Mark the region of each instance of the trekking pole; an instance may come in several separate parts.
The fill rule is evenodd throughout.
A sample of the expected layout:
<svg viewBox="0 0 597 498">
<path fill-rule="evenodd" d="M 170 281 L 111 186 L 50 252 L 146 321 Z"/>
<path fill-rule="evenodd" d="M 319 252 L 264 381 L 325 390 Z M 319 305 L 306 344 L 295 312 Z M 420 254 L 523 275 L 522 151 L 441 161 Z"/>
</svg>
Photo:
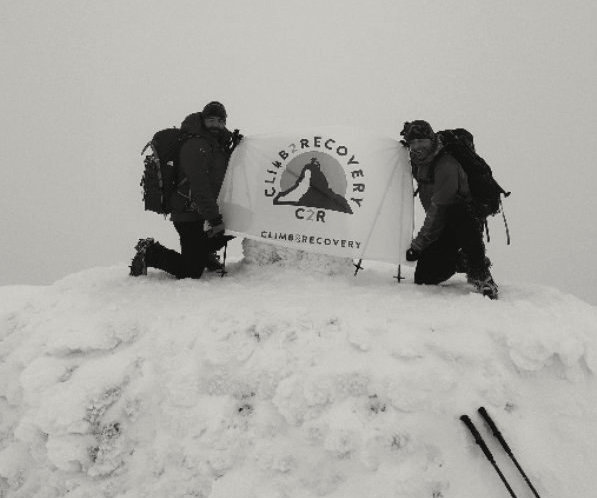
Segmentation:
<svg viewBox="0 0 597 498">
<path fill-rule="evenodd" d="M 363 259 L 359 259 L 357 263 L 353 263 L 353 266 L 355 266 L 355 270 L 354 275 L 356 277 L 359 270 L 365 269 L 361 266 L 362 260 Z"/>
<path fill-rule="evenodd" d="M 397 283 L 402 283 L 400 282 L 406 278 L 402 276 L 401 271 L 401 266 L 399 263 L 397 271 L 397 275 L 393 277 L 397 280 Z"/>
<path fill-rule="evenodd" d="M 480 434 L 470 419 L 467 415 L 463 415 L 459 418 L 466 426 L 474 437 L 475 441 L 479 446 L 485 455 L 488 460 L 492 465 L 498 474 L 500 478 L 508 490 L 512 498 L 517 498 L 514 492 L 510 486 L 507 480 L 497 465 L 491 452 Z"/>
<path fill-rule="evenodd" d="M 505 440 L 502 434 L 484 407 L 479 407 L 478 412 L 488 425 L 494 435 L 515 465 L 525 481 L 528 485 L 536 498 L 540 498 L 540 496 L 514 456 L 509 446 Z"/>
<path fill-rule="evenodd" d="M 225 269 L 226 260 L 227 254 L 227 241 L 224 246 L 223 259 L 222 265 L 222 269 L 220 271 L 220 277 L 223 278 L 226 274 L 227 273 Z"/>
</svg>

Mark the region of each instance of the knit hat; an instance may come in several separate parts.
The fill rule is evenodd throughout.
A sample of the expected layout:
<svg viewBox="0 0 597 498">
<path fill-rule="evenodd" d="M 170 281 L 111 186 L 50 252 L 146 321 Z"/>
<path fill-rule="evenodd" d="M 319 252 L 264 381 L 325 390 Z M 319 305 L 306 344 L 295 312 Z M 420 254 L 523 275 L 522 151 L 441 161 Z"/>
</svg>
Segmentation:
<svg viewBox="0 0 597 498">
<path fill-rule="evenodd" d="M 432 140 L 436 138 L 435 134 L 430 124 L 423 120 L 417 120 L 410 122 L 405 122 L 403 129 L 400 134 L 408 142 L 414 139 L 430 139 Z"/>
<path fill-rule="evenodd" d="M 205 117 L 219 117 L 225 120 L 227 119 L 227 113 L 224 105 L 216 101 L 212 101 L 205 106 L 201 114 Z"/>
</svg>

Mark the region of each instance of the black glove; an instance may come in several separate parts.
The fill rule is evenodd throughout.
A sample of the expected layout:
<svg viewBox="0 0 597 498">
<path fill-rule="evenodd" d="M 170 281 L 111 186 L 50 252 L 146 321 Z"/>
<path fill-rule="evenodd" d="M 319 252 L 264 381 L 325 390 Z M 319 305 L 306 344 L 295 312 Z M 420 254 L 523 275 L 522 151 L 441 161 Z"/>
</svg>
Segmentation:
<svg viewBox="0 0 597 498">
<path fill-rule="evenodd" d="M 232 134 L 232 135 L 231 139 L 234 146 L 238 145 L 242 140 L 244 138 L 244 134 L 243 136 L 238 129 L 235 129 Z"/>
<path fill-rule="evenodd" d="M 207 238 L 213 238 L 224 234 L 225 226 L 221 215 L 208 221 L 209 227 L 207 231 Z"/>
<path fill-rule="evenodd" d="M 231 134 L 229 145 L 230 144 L 228 149 L 230 154 L 231 154 L 244 137 L 239 131 L 240 130 L 236 129 Z"/>
<path fill-rule="evenodd" d="M 411 247 L 406 252 L 406 260 L 410 262 L 412 262 L 416 261 L 419 257 L 420 253 Z"/>
</svg>

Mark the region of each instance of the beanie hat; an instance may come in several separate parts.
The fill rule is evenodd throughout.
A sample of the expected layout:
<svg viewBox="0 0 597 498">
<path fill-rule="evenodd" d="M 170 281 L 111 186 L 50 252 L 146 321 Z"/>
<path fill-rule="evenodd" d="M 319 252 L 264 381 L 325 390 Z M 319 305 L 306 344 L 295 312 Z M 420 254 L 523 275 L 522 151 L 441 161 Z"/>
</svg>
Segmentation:
<svg viewBox="0 0 597 498">
<path fill-rule="evenodd" d="M 213 117 L 211 116 L 219 117 L 226 120 L 227 116 L 227 113 L 224 105 L 216 101 L 212 101 L 205 106 L 201 114 L 205 117 Z"/>
<path fill-rule="evenodd" d="M 423 120 L 417 120 L 410 122 L 405 122 L 403 129 L 400 134 L 408 142 L 414 139 L 430 139 L 432 140 L 436 138 L 435 134 L 430 124 Z"/>
</svg>

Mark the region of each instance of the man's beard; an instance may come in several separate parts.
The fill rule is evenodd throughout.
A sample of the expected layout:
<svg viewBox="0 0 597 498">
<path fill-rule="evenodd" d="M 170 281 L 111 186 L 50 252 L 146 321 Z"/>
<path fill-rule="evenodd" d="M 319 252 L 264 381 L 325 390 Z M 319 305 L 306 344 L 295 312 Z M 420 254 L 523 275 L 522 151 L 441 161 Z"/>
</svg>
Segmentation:
<svg viewBox="0 0 597 498">
<path fill-rule="evenodd" d="M 229 146 L 230 139 L 232 134 L 228 129 L 224 128 L 208 128 L 208 131 L 215 140 L 221 145 L 225 147 Z"/>
<path fill-rule="evenodd" d="M 418 149 L 409 151 L 410 160 L 412 165 L 419 166 L 431 162 L 441 147 L 441 142 L 434 140 L 429 148 Z"/>
<path fill-rule="evenodd" d="M 426 150 L 410 151 L 410 160 L 413 165 L 420 165 L 426 163 L 433 155 L 433 149 L 428 149 L 430 150 L 424 149 Z"/>
<path fill-rule="evenodd" d="M 214 128 L 216 127 L 212 128 L 207 128 L 208 132 L 213 136 L 217 138 L 222 137 L 223 135 L 225 130 L 224 130 L 220 128 Z"/>
</svg>

